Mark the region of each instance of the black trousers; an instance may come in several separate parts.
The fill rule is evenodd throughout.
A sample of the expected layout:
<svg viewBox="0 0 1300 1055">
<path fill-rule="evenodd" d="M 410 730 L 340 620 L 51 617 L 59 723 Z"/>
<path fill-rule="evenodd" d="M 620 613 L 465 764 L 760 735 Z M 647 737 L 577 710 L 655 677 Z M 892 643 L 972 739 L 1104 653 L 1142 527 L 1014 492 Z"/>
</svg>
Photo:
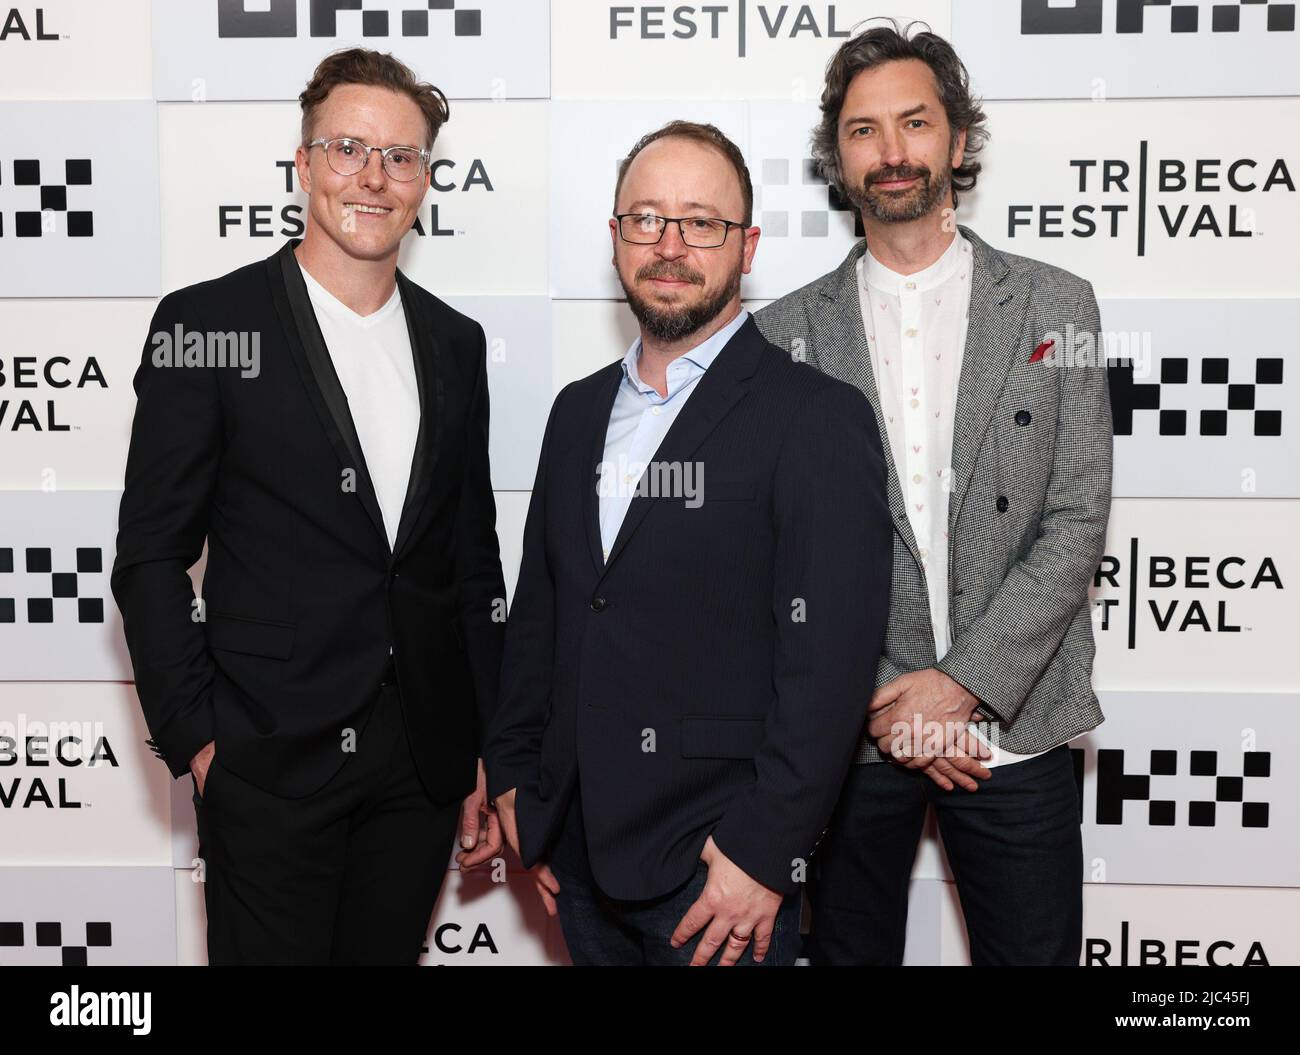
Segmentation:
<svg viewBox="0 0 1300 1055">
<path fill-rule="evenodd" d="M 903 961 L 910 876 L 927 808 L 934 806 L 945 851 L 960 897 L 974 965 L 1078 965 L 1082 940 L 1082 852 L 1079 801 L 1069 748 L 1062 745 L 1033 759 L 996 768 L 974 793 L 957 788 L 947 793 L 922 773 L 888 762 L 852 766 L 830 826 L 811 862 L 808 894 L 811 905 L 810 960 L 815 964 L 897 965 Z"/>
<path fill-rule="evenodd" d="M 201 796 L 194 792 L 208 925 L 209 964 L 416 964 L 449 862 L 461 803 L 437 804 L 429 798 L 417 774 L 407 738 L 397 685 L 384 685 L 341 770 L 320 790 L 302 799 L 284 799 L 256 787 L 222 766 L 219 742 Z"/>
</svg>

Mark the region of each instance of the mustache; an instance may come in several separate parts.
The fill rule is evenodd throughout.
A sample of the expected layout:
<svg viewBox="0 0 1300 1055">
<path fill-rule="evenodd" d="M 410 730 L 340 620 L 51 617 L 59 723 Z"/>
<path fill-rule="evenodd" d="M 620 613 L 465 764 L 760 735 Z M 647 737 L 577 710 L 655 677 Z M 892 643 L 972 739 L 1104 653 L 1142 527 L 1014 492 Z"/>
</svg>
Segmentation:
<svg viewBox="0 0 1300 1055">
<path fill-rule="evenodd" d="M 645 281 L 658 278 L 690 282 L 694 284 L 703 284 L 703 275 L 691 269 L 684 264 L 662 261 L 657 263 L 646 264 L 637 271 L 635 277 L 637 281 Z"/>
<path fill-rule="evenodd" d="M 880 182 L 888 182 L 911 179 L 919 177 L 928 182 L 930 171 L 926 166 L 906 166 L 890 167 L 886 166 L 868 174 L 865 180 L 867 186 Z"/>
</svg>

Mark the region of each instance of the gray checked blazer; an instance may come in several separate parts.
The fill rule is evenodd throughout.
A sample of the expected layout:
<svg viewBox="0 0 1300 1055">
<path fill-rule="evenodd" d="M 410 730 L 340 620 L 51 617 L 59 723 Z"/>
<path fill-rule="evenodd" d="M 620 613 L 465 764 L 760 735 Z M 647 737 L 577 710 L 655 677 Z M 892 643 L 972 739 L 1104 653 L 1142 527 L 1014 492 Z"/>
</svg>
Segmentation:
<svg viewBox="0 0 1300 1055">
<path fill-rule="evenodd" d="M 1095 649 L 1087 591 L 1103 552 L 1111 496 L 1112 423 L 1104 354 L 1099 338 L 1090 349 L 1067 335 L 1099 332 L 1099 312 L 1090 283 L 1063 270 L 1029 258 L 998 252 L 962 225 L 958 228 L 973 247 L 971 303 L 955 413 L 949 517 L 949 612 L 953 644 L 937 664 L 924 574 L 890 450 L 861 315 L 855 265 L 867 246 L 860 240 L 837 269 L 756 312 L 756 323 L 770 342 L 865 392 L 876 414 L 888 465 L 888 499 L 894 522 L 892 594 L 885 646 L 876 672 L 879 686 L 906 672 L 936 666 L 977 696 L 995 720 L 999 746 L 1019 754 L 1046 750 L 1100 724 L 1103 716 L 1090 682 Z M 883 761 L 876 745 L 865 736 L 854 761 Z M 1048 334 L 1057 334 L 1053 348 L 1034 363 L 1030 360 Z"/>
</svg>

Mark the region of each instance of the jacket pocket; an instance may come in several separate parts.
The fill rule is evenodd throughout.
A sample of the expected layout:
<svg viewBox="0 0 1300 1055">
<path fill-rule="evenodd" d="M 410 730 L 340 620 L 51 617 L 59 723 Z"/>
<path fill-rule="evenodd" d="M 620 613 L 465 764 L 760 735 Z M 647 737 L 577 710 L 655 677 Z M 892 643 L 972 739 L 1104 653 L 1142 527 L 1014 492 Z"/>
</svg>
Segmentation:
<svg viewBox="0 0 1300 1055">
<path fill-rule="evenodd" d="M 268 621 L 209 612 L 206 622 L 208 643 L 210 648 L 283 660 L 290 658 L 296 629 L 295 624 Z"/>
<path fill-rule="evenodd" d="M 762 742 L 764 733 L 764 720 L 759 718 L 687 716 L 681 722 L 681 753 L 683 757 L 748 759 L 754 756 Z"/>
</svg>

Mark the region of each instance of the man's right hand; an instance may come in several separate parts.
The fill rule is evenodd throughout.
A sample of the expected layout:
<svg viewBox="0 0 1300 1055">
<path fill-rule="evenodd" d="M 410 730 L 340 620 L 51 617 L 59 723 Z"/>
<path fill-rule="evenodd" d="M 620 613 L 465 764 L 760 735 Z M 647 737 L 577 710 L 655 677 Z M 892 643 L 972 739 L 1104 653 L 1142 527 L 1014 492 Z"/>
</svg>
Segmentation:
<svg viewBox="0 0 1300 1055">
<path fill-rule="evenodd" d="M 202 798 L 207 774 L 215 753 L 215 741 L 210 741 L 190 760 L 190 770 L 194 777 L 200 798 Z"/>
<path fill-rule="evenodd" d="M 507 841 L 516 854 L 520 855 L 519 842 L 515 807 L 517 788 L 511 788 L 494 799 L 494 805 Z M 561 890 L 558 881 L 546 862 L 540 862 L 530 870 L 535 883 L 538 893 L 549 916 L 556 916 L 558 910 L 555 897 Z"/>
</svg>

